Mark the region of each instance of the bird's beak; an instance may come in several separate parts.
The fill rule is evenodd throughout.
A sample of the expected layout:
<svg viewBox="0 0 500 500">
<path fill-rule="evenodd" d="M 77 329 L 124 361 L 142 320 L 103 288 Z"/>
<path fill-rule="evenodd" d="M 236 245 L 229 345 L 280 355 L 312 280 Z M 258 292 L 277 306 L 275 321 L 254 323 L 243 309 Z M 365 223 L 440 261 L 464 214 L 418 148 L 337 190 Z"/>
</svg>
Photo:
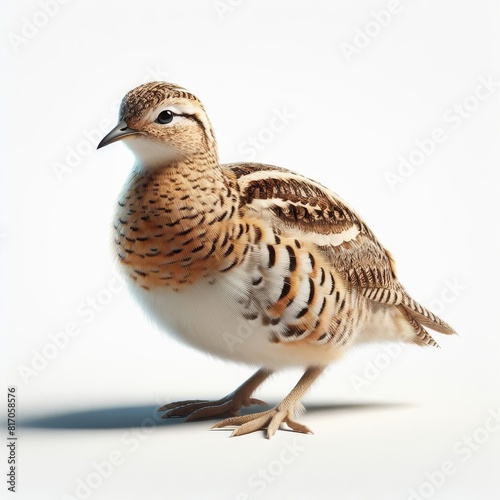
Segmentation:
<svg viewBox="0 0 500 500">
<path fill-rule="evenodd" d="M 123 120 L 117 124 L 100 142 L 97 147 L 97 149 L 103 147 L 112 143 L 120 140 L 128 136 L 141 134 L 141 132 L 137 130 L 128 127 L 127 123 Z"/>
</svg>

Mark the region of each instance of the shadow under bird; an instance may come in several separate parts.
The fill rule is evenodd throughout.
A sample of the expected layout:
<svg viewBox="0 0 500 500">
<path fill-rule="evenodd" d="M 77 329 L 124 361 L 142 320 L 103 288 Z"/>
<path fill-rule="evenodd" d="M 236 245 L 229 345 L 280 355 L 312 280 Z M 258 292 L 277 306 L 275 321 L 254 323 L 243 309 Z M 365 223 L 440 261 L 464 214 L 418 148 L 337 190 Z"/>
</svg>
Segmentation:
<svg viewBox="0 0 500 500">
<path fill-rule="evenodd" d="M 266 428 L 269 439 L 283 422 L 295 431 L 307 433 L 311 430 L 296 420 L 302 396 L 328 365 L 354 345 L 366 342 L 393 340 L 432 346 L 437 345 L 426 328 L 445 334 L 455 333 L 452 328 L 409 296 L 397 278 L 393 257 L 379 242 L 361 218 L 333 192 L 317 182 L 286 169 L 259 163 L 219 164 L 215 135 L 201 101 L 186 89 L 167 82 L 151 82 L 131 90 L 122 100 L 118 125 L 101 140 L 98 149 L 122 139 L 136 155 L 136 162 L 119 198 L 114 223 L 114 247 L 119 266 L 129 282 L 132 293 L 154 321 L 183 342 L 218 357 L 261 367 L 257 372 L 234 391 L 218 401 L 182 400 L 161 407 L 165 417 L 204 418 L 232 414 L 213 427 L 234 427 L 233 437 Z M 263 402 L 251 397 L 256 388 L 276 370 L 299 366 L 306 370 L 296 386 L 275 408 L 253 414 L 237 415 L 242 407 Z"/>
</svg>

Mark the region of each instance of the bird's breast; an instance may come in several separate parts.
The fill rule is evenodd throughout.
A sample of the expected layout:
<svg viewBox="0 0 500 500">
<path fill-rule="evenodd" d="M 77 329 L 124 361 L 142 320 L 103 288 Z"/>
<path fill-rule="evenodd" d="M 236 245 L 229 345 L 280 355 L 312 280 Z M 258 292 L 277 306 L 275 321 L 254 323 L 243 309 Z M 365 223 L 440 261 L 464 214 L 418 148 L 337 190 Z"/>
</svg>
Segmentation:
<svg viewBox="0 0 500 500">
<path fill-rule="evenodd" d="M 226 186 L 217 186 L 215 180 L 202 176 L 192 179 L 188 173 L 165 172 L 144 174 L 133 173 L 118 201 L 114 225 L 114 250 L 121 267 L 130 279 L 146 290 L 161 287 L 167 287 L 178 290 L 204 279 L 210 278 L 214 273 L 228 269 L 244 260 L 253 228 L 234 223 L 236 213 L 235 200 Z"/>
</svg>

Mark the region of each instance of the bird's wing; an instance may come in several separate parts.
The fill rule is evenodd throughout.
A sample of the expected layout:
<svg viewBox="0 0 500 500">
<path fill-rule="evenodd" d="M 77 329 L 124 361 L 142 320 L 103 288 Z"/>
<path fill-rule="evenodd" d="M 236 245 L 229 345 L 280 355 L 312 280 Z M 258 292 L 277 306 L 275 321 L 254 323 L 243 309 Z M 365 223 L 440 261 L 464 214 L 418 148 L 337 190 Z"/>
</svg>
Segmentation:
<svg viewBox="0 0 500 500">
<path fill-rule="evenodd" d="M 254 210 L 280 227 L 283 233 L 290 229 L 295 234 L 300 234 L 301 239 L 316 244 L 342 275 L 349 286 L 357 290 L 368 299 L 383 304 L 392 304 L 409 313 L 420 323 L 442 333 L 452 333 L 453 329 L 439 318 L 412 299 L 397 280 L 394 260 L 389 252 L 383 247 L 360 217 L 342 200 L 330 190 L 318 183 L 303 176 L 285 169 L 268 165 L 249 163 L 224 165 L 224 170 L 237 179 L 243 204 L 250 210 Z"/>
<path fill-rule="evenodd" d="M 350 286 L 362 290 L 383 290 L 396 292 L 400 287 L 395 275 L 394 263 L 390 255 L 375 238 L 361 218 L 336 195 L 320 184 L 300 175 L 284 169 L 261 164 L 236 164 L 226 166 L 237 176 L 243 203 L 249 208 L 258 212 L 265 218 L 274 219 L 283 230 L 290 229 L 301 235 L 302 239 L 317 244 Z M 384 296 L 378 296 L 378 301 L 391 302 L 394 298 L 388 293 Z M 374 292 L 373 299 L 377 300 Z"/>
</svg>

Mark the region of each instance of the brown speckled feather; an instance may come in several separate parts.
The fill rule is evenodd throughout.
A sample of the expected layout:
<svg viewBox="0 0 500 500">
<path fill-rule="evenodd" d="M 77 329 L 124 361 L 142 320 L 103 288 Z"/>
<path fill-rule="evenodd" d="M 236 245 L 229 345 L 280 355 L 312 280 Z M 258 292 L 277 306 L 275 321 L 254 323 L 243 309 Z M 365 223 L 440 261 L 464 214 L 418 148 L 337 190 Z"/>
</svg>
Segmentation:
<svg viewBox="0 0 500 500">
<path fill-rule="evenodd" d="M 226 165 L 225 169 L 237 177 L 240 185 L 242 204 L 267 213 L 267 218 L 272 221 L 278 230 L 300 231 L 302 236 L 315 243 L 326 258 L 343 277 L 349 288 L 357 289 L 364 296 L 370 300 L 383 304 L 397 305 L 413 325 L 424 343 L 436 344 L 421 325 L 426 326 L 442 333 L 451 334 L 455 331 L 442 320 L 412 299 L 405 291 L 396 276 L 395 264 L 391 255 L 379 242 L 361 218 L 336 195 L 322 185 L 303 176 L 282 168 L 252 163 Z M 325 244 L 328 233 L 340 236 L 329 244 Z"/>
</svg>

